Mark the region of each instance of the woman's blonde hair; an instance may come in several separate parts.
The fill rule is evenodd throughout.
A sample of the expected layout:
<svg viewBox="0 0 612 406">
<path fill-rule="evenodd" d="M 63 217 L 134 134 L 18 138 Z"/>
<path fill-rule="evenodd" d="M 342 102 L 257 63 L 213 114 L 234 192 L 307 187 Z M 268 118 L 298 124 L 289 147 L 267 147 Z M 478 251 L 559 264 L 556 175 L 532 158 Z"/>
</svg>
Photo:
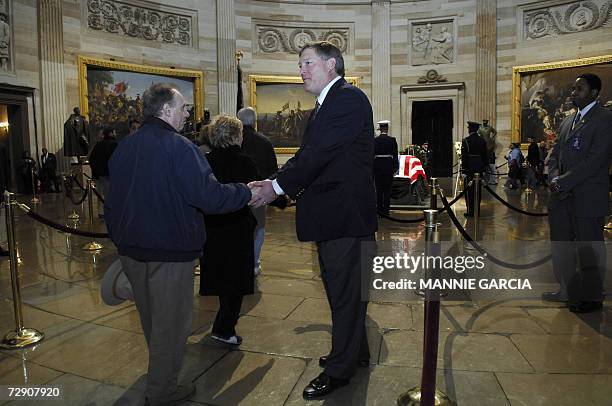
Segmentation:
<svg viewBox="0 0 612 406">
<path fill-rule="evenodd" d="M 240 120 L 233 116 L 227 115 L 220 115 L 215 117 L 210 125 L 211 126 L 209 137 L 210 143 L 213 148 L 223 148 L 234 145 L 240 146 L 242 142 L 242 132 L 243 126 Z"/>
<path fill-rule="evenodd" d="M 200 132 L 197 139 L 199 145 L 204 145 L 209 147 L 211 146 L 210 141 L 211 125 L 209 124 L 201 127 Z"/>
</svg>

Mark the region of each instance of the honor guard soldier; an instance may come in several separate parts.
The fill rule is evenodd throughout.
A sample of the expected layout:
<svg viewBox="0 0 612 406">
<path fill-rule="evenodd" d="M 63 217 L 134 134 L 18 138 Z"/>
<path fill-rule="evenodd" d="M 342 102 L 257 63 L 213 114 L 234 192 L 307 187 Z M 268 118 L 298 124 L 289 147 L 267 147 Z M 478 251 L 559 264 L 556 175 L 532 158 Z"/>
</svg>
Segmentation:
<svg viewBox="0 0 612 406">
<path fill-rule="evenodd" d="M 390 120 L 382 120 L 377 123 L 381 134 L 375 138 L 375 156 L 373 169 L 377 196 L 377 212 L 387 215 L 389 214 L 391 193 L 392 184 L 394 175 L 399 168 L 398 151 L 398 147 L 395 138 L 388 135 Z"/>
<path fill-rule="evenodd" d="M 474 201 L 475 185 L 469 183 L 473 180 L 475 174 L 478 173 L 482 176 L 488 163 L 487 150 L 487 144 L 485 140 L 479 136 L 477 132 L 481 124 L 477 122 L 467 121 L 469 137 L 464 138 L 462 142 L 461 152 L 462 160 L 462 171 L 465 176 L 464 183 L 466 192 L 465 196 L 466 200 L 466 210 L 465 217 L 474 217 Z M 478 203 L 478 212 L 480 212 L 480 197 Z"/>
</svg>

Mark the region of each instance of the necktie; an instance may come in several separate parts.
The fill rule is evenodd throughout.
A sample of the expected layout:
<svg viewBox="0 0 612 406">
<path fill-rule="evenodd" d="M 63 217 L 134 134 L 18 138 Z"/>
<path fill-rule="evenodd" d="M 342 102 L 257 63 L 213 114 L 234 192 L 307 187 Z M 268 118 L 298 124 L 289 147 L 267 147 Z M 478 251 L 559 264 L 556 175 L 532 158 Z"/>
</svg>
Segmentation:
<svg viewBox="0 0 612 406">
<path fill-rule="evenodd" d="M 321 106 L 319 102 L 318 101 L 317 99 L 315 106 L 312 118 L 314 120 Z"/>
<path fill-rule="evenodd" d="M 573 130 L 580 120 L 581 119 L 581 115 L 579 111 L 576 115 L 575 120 L 573 122 L 572 126 L 572 130 Z"/>
</svg>

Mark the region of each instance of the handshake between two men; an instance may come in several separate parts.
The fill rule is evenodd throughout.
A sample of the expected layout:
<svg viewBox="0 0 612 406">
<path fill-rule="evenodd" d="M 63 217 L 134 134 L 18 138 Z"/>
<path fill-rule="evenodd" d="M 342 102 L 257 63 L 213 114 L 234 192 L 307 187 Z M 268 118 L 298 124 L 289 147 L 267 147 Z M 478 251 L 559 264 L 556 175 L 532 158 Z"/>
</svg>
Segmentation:
<svg viewBox="0 0 612 406">
<path fill-rule="evenodd" d="M 248 186 L 251 191 L 252 195 L 251 199 L 248 204 L 254 208 L 258 208 L 270 203 L 277 199 L 279 196 L 275 191 L 271 180 L 267 179 L 267 180 L 248 182 Z"/>
</svg>

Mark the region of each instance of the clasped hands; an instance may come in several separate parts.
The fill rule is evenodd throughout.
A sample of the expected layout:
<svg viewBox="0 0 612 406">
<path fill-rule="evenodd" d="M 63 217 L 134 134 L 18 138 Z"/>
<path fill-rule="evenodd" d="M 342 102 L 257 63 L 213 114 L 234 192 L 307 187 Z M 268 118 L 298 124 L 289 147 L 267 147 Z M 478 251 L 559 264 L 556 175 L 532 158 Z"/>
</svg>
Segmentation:
<svg viewBox="0 0 612 406">
<path fill-rule="evenodd" d="M 258 208 L 263 206 L 275 200 L 278 196 L 275 192 L 271 180 L 263 180 L 261 181 L 255 181 L 251 182 L 247 185 L 251 191 L 252 195 L 251 199 L 248 204 L 254 208 Z"/>
</svg>

